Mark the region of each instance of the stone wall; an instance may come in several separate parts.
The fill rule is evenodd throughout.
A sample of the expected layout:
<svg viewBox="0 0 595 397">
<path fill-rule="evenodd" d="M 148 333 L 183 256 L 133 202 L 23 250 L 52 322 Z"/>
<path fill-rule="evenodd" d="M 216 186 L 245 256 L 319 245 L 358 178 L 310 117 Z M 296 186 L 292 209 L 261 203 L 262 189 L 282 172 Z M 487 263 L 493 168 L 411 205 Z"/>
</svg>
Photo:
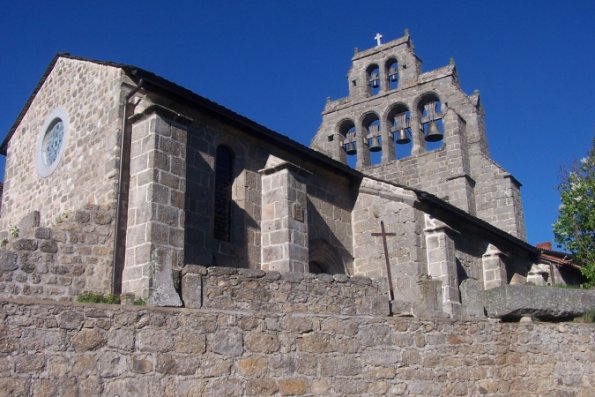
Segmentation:
<svg viewBox="0 0 595 397">
<path fill-rule="evenodd" d="M 261 270 L 214 267 L 188 266 L 183 270 L 182 285 L 182 295 L 186 308 L 204 308 L 228 310 L 246 310 L 275 313 L 283 312 L 352 315 L 389 315 L 389 308 L 385 282 L 374 280 L 359 276 L 350 277 L 342 274 L 332 275 L 326 274 L 266 272 Z"/>
<path fill-rule="evenodd" d="M 111 291 L 113 240 L 113 212 L 110 207 L 87 206 L 86 209 L 62 214 L 53 227 L 40 227 L 40 217 L 38 212 L 33 212 L 20 222 L 18 228 L 18 236 L 12 236 L 5 231 L 0 234 L 3 239 L 3 246 L 0 250 L 0 297 L 26 296 L 59 300 L 68 300 L 85 291 L 107 293 Z"/>
<path fill-rule="evenodd" d="M 42 226 L 49 226 L 53 220 L 66 210 L 80 209 L 89 204 L 109 204 L 115 201 L 114 193 L 117 180 L 119 149 L 118 138 L 121 120 L 119 115 L 122 78 L 122 71 L 118 68 L 66 58 L 59 58 L 54 68 L 37 94 L 9 143 L 7 153 L 0 230 L 15 224 L 25 215 L 35 210 L 41 212 Z M 36 144 L 46 118 L 57 106 L 65 109 L 69 122 L 65 151 L 55 171 L 47 177 L 40 177 L 36 170 Z"/>
<path fill-rule="evenodd" d="M 2 301 L 0 312 L 0 396 L 170 396 L 394 396 L 484 395 L 489 396 L 592 396 L 595 392 L 595 361 L 593 324 L 578 324 L 423 321 L 417 319 L 370 316 L 342 316 L 221 310 L 155 309 L 119 306 Z"/>
</svg>

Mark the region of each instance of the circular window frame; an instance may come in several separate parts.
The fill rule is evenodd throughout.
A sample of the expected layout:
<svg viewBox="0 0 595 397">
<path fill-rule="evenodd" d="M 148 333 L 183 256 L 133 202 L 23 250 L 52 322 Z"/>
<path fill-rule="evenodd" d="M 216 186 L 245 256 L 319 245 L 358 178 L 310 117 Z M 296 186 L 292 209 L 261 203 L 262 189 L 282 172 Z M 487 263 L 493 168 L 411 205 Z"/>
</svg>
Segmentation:
<svg viewBox="0 0 595 397">
<path fill-rule="evenodd" d="M 57 107 L 47 117 L 38 135 L 36 147 L 36 166 L 37 172 L 40 177 L 48 177 L 55 171 L 59 164 L 67 145 L 69 133 L 69 119 L 66 110 L 62 107 Z M 45 165 L 43 152 L 44 148 L 44 140 L 46 136 L 54 126 L 57 120 L 61 121 L 63 124 L 63 134 L 61 144 L 55 159 L 51 165 Z"/>
</svg>

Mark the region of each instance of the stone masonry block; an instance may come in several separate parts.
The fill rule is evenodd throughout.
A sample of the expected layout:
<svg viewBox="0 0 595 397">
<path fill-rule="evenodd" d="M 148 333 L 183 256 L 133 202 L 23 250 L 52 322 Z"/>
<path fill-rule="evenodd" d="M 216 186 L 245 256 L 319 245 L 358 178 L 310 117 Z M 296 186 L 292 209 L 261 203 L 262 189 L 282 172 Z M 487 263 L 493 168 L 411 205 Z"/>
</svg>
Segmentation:
<svg viewBox="0 0 595 397">
<path fill-rule="evenodd" d="M 18 269 L 17 260 L 17 254 L 13 252 L 1 249 L 0 252 L 0 271 L 12 271 Z"/>
<path fill-rule="evenodd" d="M 37 227 L 39 227 L 40 223 L 40 215 L 39 211 L 32 211 L 23 217 L 18 224 L 19 229 L 24 230 L 28 230 Z"/>
<path fill-rule="evenodd" d="M 199 266 L 186 265 L 182 274 L 182 286 L 181 284 L 182 300 L 186 308 L 202 308 L 202 276 L 199 271 L 195 271 L 188 267 L 197 267 Z"/>
</svg>

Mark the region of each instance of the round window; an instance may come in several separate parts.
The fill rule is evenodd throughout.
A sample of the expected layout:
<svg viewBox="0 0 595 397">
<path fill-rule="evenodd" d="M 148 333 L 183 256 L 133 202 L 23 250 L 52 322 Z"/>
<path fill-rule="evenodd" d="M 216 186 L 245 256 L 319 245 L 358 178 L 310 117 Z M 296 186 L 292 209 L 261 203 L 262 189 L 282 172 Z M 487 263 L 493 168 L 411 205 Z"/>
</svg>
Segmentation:
<svg viewBox="0 0 595 397">
<path fill-rule="evenodd" d="M 47 117 L 43 127 L 39 134 L 36 153 L 37 167 L 38 174 L 43 177 L 49 176 L 56 169 L 65 148 L 68 130 L 68 118 L 64 108 L 57 108 Z"/>
<path fill-rule="evenodd" d="M 50 126 L 46 132 L 43 140 L 42 147 L 42 159 L 45 166 L 51 166 L 57 159 L 59 151 L 61 147 L 64 135 L 64 123 L 60 118 L 56 118 L 51 122 Z"/>
</svg>

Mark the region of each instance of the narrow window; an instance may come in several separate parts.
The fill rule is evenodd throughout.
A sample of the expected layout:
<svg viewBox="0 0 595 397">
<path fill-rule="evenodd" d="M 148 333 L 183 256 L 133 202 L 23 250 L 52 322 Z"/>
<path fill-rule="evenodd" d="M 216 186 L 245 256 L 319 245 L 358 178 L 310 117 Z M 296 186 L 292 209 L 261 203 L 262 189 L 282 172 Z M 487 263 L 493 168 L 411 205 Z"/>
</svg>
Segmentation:
<svg viewBox="0 0 595 397">
<path fill-rule="evenodd" d="M 398 69 L 398 64 L 396 60 L 394 59 L 390 59 L 386 64 L 387 75 L 387 79 L 388 89 L 390 90 L 397 89 L 398 87 L 399 78 Z"/>
<path fill-rule="evenodd" d="M 388 124 L 391 125 L 391 132 L 395 142 L 395 151 L 397 159 L 401 159 L 411 155 L 412 147 L 412 143 L 411 116 L 409 109 L 403 104 L 399 103 L 392 108 L 388 117 Z"/>
<path fill-rule="evenodd" d="M 366 72 L 369 88 L 369 94 L 373 96 L 378 94 L 381 88 L 380 71 L 379 67 L 374 64 L 368 67 Z"/>
<path fill-rule="evenodd" d="M 219 240 L 226 241 L 230 241 L 231 235 L 231 213 L 232 195 L 233 173 L 233 154 L 231 150 L 224 146 L 219 146 L 216 151 L 215 166 L 214 225 L 214 237 Z"/>
<path fill-rule="evenodd" d="M 380 120 L 376 114 L 369 114 L 363 121 L 364 128 L 366 131 L 366 145 L 369 151 L 370 157 L 370 165 L 376 165 L 381 163 L 382 153 L 382 144 Z"/>
<path fill-rule="evenodd" d="M 350 167 L 355 168 L 356 163 L 357 147 L 357 138 L 356 129 L 354 123 L 350 120 L 346 120 L 341 123 L 339 128 L 339 132 L 342 138 L 342 147 L 347 156 L 346 162 Z"/>
</svg>

